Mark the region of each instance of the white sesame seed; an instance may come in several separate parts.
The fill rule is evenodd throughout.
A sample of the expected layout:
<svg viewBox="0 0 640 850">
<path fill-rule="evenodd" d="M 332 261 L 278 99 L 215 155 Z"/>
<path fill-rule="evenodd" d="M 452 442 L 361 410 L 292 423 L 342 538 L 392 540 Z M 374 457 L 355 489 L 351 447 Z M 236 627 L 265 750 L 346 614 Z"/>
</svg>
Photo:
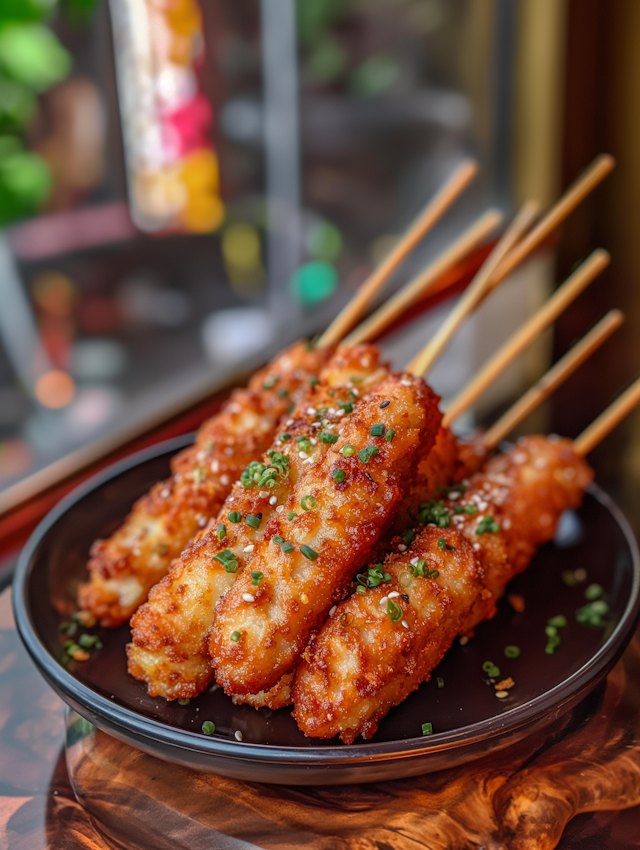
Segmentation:
<svg viewBox="0 0 640 850">
<path fill-rule="evenodd" d="M 382 606 L 386 604 L 388 600 L 388 598 L 389 597 L 385 596 L 381 598 L 379 602 L 379 605 Z"/>
<path fill-rule="evenodd" d="M 333 616 L 337 609 L 337 605 L 333 605 L 331 609 L 329 611 L 329 616 Z"/>
<path fill-rule="evenodd" d="M 451 500 L 455 500 L 461 497 L 461 493 L 456 491 L 457 492 L 450 492 L 449 495 L 449 499 Z"/>
<path fill-rule="evenodd" d="M 410 379 L 406 378 L 402 378 L 401 380 L 401 384 L 406 387 L 411 386 L 412 383 Z"/>
<path fill-rule="evenodd" d="M 204 528 L 207 524 L 207 518 L 204 516 L 200 516 L 197 521 L 198 523 L 198 527 L 200 528 Z"/>
<path fill-rule="evenodd" d="M 246 602 L 251 603 L 255 601 L 255 597 L 251 594 L 247 593 L 243 593 L 242 595 L 242 599 Z"/>
<path fill-rule="evenodd" d="M 306 593 L 302 593 L 300 599 L 303 604 L 308 604 L 309 600 L 307 595 Z"/>
<path fill-rule="evenodd" d="M 284 510 L 284 505 L 278 505 L 276 508 L 276 513 L 281 514 Z"/>
<path fill-rule="evenodd" d="M 260 498 L 265 498 L 269 495 L 268 491 L 265 490 L 261 490 L 259 493 Z"/>
<path fill-rule="evenodd" d="M 287 426 L 289 426 L 293 424 L 294 420 L 295 419 L 288 419 L 285 424 Z"/>
<path fill-rule="evenodd" d="M 478 502 L 478 509 L 481 511 L 486 511 L 489 506 L 487 502 L 485 501 L 482 501 Z"/>
<path fill-rule="evenodd" d="M 397 591 L 393 591 L 388 594 L 388 598 L 391 599 L 395 598 L 401 595 Z"/>
<path fill-rule="evenodd" d="M 161 498 L 166 499 L 170 494 L 170 489 L 166 487 L 164 487 L 160 494 Z M 565 471 L 565 478 L 566 476 L 566 469 Z"/>
<path fill-rule="evenodd" d="M 402 620 L 402 625 L 404 628 L 409 629 L 409 626 L 406 620 Z"/>
<path fill-rule="evenodd" d="M 220 468 L 219 461 L 218 459 L 214 459 L 211 463 L 211 471 L 214 473 L 218 473 Z"/>
<path fill-rule="evenodd" d="M 224 475 L 220 476 L 220 481 L 223 486 L 227 486 L 230 482 L 230 477 L 226 474 L 222 474 Z"/>
<path fill-rule="evenodd" d="M 527 455 L 521 452 L 520 452 L 513 454 L 513 461 L 517 464 L 521 464 L 525 463 L 527 459 Z"/>
<path fill-rule="evenodd" d="M 475 543 L 474 542 L 473 547 L 475 551 L 479 551 L 481 547 L 479 543 Z"/>
<path fill-rule="evenodd" d="M 243 550 L 245 553 L 254 551 L 254 544 L 248 544 Z"/>
<path fill-rule="evenodd" d="M 241 731 L 239 730 L 238 730 L 234 733 L 234 737 L 235 737 L 237 741 L 242 742 L 243 740 L 243 736 Z"/>
<path fill-rule="evenodd" d="M 416 566 L 418 562 L 419 559 L 418 556 L 417 556 L 412 559 L 411 559 L 410 563 L 412 566 Z"/>
<path fill-rule="evenodd" d="M 512 523 L 511 524 L 511 519 L 508 517 L 503 520 L 502 524 L 502 528 L 508 531 L 511 527 Z"/>
<path fill-rule="evenodd" d="M 356 397 L 359 396 L 359 392 L 356 388 L 352 388 L 351 391 Z"/>
<path fill-rule="evenodd" d="M 317 439 L 312 437 L 310 440 L 311 445 L 316 446 L 318 442 Z"/>
<path fill-rule="evenodd" d="M 311 422 L 311 427 L 315 429 L 322 427 L 322 423 L 317 421 L 312 423 Z"/>
<path fill-rule="evenodd" d="M 306 413 L 309 415 L 315 415 L 317 411 L 316 410 L 314 407 L 308 407 Z"/>
<path fill-rule="evenodd" d="M 341 409 L 337 411 L 335 415 L 339 417 L 341 417 L 345 415 L 345 410 Z"/>
<path fill-rule="evenodd" d="M 331 407 L 329 407 L 327 411 L 328 414 L 335 415 L 336 411 L 335 408 Z"/>
<path fill-rule="evenodd" d="M 307 459 L 309 456 L 306 452 L 302 451 L 299 452 L 299 457 L 302 459 Z"/>
<path fill-rule="evenodd" d="M 534 460 L 533 464 L 534 468 L 539 469 L 545 469 L 548 465 L 548 459 L 543 456 L 539 456 Z"/>
<path fill-rule="evenodd" d="M 277 497 L 274 495 L 270 497 L 269 502 L 269 503 L 271 506 L 276 505 L 277 501 Z"/>
<path fill-rule="evenodd" d="M 401 552 L 403 552 L 407 550 L 407 546 L 404 544 L 399 544 L 398 549 Z"/>
</svg>

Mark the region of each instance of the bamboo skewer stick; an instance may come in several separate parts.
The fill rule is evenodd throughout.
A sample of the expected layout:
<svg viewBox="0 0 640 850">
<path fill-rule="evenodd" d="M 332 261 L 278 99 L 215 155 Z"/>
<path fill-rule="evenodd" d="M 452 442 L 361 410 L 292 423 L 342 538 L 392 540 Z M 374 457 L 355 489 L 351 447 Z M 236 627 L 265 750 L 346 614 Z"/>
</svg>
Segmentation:
<svg viewBox="0 0 640 850">
<path fill-rule="evenodd" d="M 626 417 L 640 402 L 640 377 L 589 426 L 574 440 L 574 448 L 577 453 L 584 456 L 588 454 Z"/>
<path fill-rule="evenodd" d="M 490 233 L 498 227 L 502 219 L 501 215 L 496 209 L 491 209 L 486 212 L 450 246 L 418 275 L 387 301 L 368 319 L 363 322 L 342 341 L 344 345 L 354 345 L 374 338 L 385 329 L 434 284 L 439 280 L 442 275 L 459 262 L 484 241 Z"/>
<path fill-rule="evenodd" d="M 452 402 L 447 410 L 443 419 L 443 425 L 448 426 L 464 411 L 473 405 L 485 390 L 502 371 L 508 365 L 543 331 L 554 322 L 569 305 L 610 262 L 610 255 L 600 248 L 593 252 L 535 314 L 531 319 L 508 340 Z"/>
<path fill-rule="evenodd" d="M 442 324 L 433 338 L 408 366 L 408 371 L 416 375 L 426 376 L 438 358 L 447 346 L 462 323 L 479 305 L 488 293 L 492 283 L 492 278 L 498 265 L 524 234 L 532 223 L 537 214 L 538 207 L 535 202 L 530 201 L 525 204 L 496 245 L 454 308 Z"/>
<path fill-rule="evenodd" d="M 468 160 L 461 163 L 444 185 L 391 252 L 380 265 L 361 286 L 354 297 L 339 314 L 318 340 L 318 345 L 323 346 L 337 344 L 360 318 L 373 297 L 422 238 L 434 225 L 457 198 L 477 173 L 478 167 L 474 161 Z"/>
<path fill-rule="evenodd" d="M 612 310 L 562 358 L 484 434 L 483 441 L 487 450 L 492 450 L 521 422 L 546 399 L 581 365 L 624 323 L 624 314 L 618 310 Z"/>
<path fill-rule="evenodd" d="M 598 156 L 574 183 L 569 188 L 562 197 L 539 223 L 514 249 L 505 259 L 496 272 L 494 279 L 494 286 L 505 277 L 553 232 L 584 199 L 615 167 L 615 160 L 609 155 L 603 154 Z"/>
</svg>

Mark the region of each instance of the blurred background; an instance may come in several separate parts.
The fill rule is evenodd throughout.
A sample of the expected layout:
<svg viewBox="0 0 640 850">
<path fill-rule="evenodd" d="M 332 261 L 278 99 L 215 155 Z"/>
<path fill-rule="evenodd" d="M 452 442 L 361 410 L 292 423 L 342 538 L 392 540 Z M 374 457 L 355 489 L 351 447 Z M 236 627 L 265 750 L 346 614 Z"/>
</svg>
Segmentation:
<svg viewBox="0 0 640 850">
<path fill-rule="evenodd" d="M 640 372 L 640 242 L 635 234 L 640 167 L 634 164 L 640 140 L 640 5 L 629 0 L 276 0 L 0 0 L 0 551 L 10 554 L 41 514 L 81 475 L 128 449 L 195 426 L 226 389 L 288 341 L 323 329 L 459 162 L 470 154 L 480 161 L 481 174 L 397 274 L 386 292 L 402 284 L 491 204 L 509 215 L 528 197 L 547 208 L 598 152 L 608 151 L 618 158 L 618 169 L 564 226 L 561 239 L 536 255 L 464 329 L 433 375 L 433 384 L 445 397 L 456 390 L 576 262 L 598 245 L 613 252 L 613 266 L 496 386 L 463 425 L 490 420 L 613 305 L 627 311 L 627 324 L 524 429 L 547 428 L 574 437 Z M 622 502 L 639 530 L 640 442 L 636 415 L 598 449 L 594 459 L 600 479 Z M 415 310 L 413 320 L 384 337 L 385 350 L 400 366 L 427 340 L 468 278 L 462 269 L 446 297 Z"/>
</svg>

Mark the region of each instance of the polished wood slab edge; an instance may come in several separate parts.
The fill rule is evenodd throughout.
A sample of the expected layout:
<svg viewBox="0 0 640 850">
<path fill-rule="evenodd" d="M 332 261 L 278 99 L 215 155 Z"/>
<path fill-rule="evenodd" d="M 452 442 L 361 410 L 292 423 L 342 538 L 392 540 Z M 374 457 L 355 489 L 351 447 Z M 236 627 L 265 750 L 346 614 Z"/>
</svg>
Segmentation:
<svg viewBox="0 0 640 850">
<path fill-rule="evenodd" d="M 637 635 L 605 685 L 558 723 L 550 736 L 532 737 L 496 755 L 452 770 L 396 782 L 332 788 L 296 788 L 245 783 L 193 773 L 146 756 L 81 722 L 75 730 L 67 758 L 81 806 L 74 796 L 64 758 L 64 706 L 36 671 L 20 643 L 13 624 L 8 590 L 0 595 L 0 847 L 18 850 L 109 850 L 123 846 L 131 850 L 208 850 L 213 847 L 223 850 L 288 850 L 302 846 L 317 850 L 392 850 L 451 850 L 535 850 L 627 850 L 636 846 L 640 827 L 640 808 L 616 815 L 616 811 L 640 805 L 640 641 Z"/>
</svg>

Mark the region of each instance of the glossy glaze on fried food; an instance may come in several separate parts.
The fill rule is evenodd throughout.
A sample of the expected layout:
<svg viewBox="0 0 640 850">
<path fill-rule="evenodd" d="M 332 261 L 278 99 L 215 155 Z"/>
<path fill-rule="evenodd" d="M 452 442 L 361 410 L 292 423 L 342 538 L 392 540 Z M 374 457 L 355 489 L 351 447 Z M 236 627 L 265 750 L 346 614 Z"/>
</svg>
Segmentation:
<svg viewBox="0 0 640 850">
<path fill-rule="evenodd" d="M 371 738 L 382 718 L 429 677 L 457 635 L 468 633 L 478 622 L 492 615 L 509 579 L 527 567 L 538 546 L 552 538 L 562 511 L 579 506 L 585 488 L 592 478 L 591 469 L 566 440 L 531 437 L 522 440 L 514 450 L 490 460 L 483 471 L 473 476 L 467 490 L 437 507 L 441 521 L 449 527 L 426 526 L 407 550 L 387 557 L 383 569 L 389 580 L 355 594 L 338 606 L 305 653 L 293 683 L 294 715 L 301 729 L 312 737 L 330 738 L 338 735 L 349 744 L 360 734 Z"/>
<path fill-rule="evenodd" d="M 269 455 L 263 457 L 263 467 L 255 463 L 247 469 L 251 474 L 235 484 L 220 513 L 207 532 L 184 553 L 171 572 L 151 591 L 148 603 L 142 606 L 132 620 L 132 642 L 128 648 L 129 670 L 135 677 L 146 682 L 151 695 L 170 699 L 194 697 L 206 688 L 213 676 L 208 648 L 208 634 L 213 622 L 215 604 L 245 569 L 250 570 L 255 548 L 262 539 L 270 520 L 281 513 L 298 478 L 320 462 L 343 427 L 358 396 L 387 376 L 388 370 L 380 361 L 378 350 L 374 346 L 361 345 L 340 350 L 320 374 L 318 384 L 310 387 L 279 431 Z M 258 518 L 257 529 L 247 524 L 247 516 Z M 255 589 L 253 579 L 250 575 L 248 584 Z"/>
<path fill-rule="evenodd" d="M 170 566 L 194 537 L 220 509 L 234 482 L 250 461 L 260 457 L 271 444 L 280 420 L 328 361 L 333 352 L 328 348 L 314 349 L 303 341 L 290 347 L 252 377 L 247 389 L 235 391 L 217 414 L 201 426 L 195 444 L 179 453 L 172 462 L 172 477 L 154 486 L 150 492 L 137 501 L 121 527 L 108 539 L 95 541 L 88 564 L 90 580 L 79 589 L 79 606 L 95 615 L 103 626 L 115 627 L 126 621 L 147 597 L 148 592 L 167 572 Z"/>
<path fill-rule="evenodd" d="M 417 449 L 428 452 L 434 444 L 441 420 L 436 397 L 421 379 L 406 375 L 391 375 L 372 392 L 358 401 L 338 440 L 317 465 L 313 465 L 296 483 L 282 513 L 271 521 L 251 560 L 251 570 L 263 574 L 258 586 L 254 586 L 249 571 L 242 572 L 217 606 L 210 647 L 218 682 L 228 694 L 256 693 L 273 687 L 294 666 L 314 630 L 323 623 L 331 606 L 345 595 L 355 570 L 367 563 L 374 546 L 389 525 L 415 473 Z"/>
</svg>

